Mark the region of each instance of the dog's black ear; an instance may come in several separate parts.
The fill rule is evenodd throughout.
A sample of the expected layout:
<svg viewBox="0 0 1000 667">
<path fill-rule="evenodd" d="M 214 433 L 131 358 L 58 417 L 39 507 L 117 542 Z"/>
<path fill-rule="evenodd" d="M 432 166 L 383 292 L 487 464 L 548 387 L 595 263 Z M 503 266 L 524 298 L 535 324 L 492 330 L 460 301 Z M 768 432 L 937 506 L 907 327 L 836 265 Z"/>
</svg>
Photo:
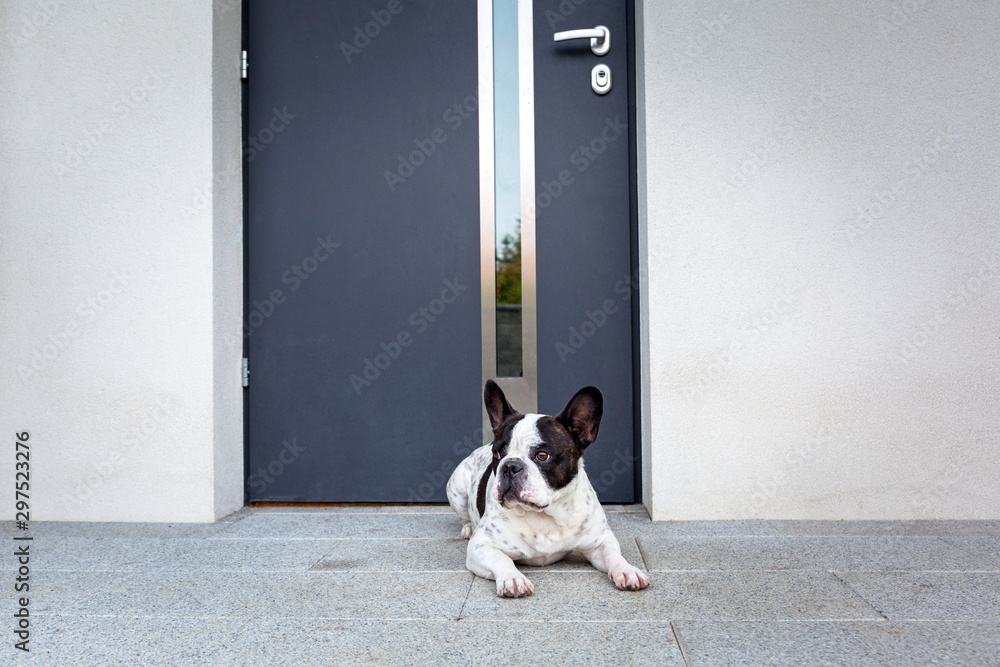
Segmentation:
<svg viewBox="0 0 1000 667">
<path fill-rule="evenodd" d="M 593 443 L 597 437 L 601 420 L 603 415 L 603 395 L 597 387 L 589 386 L 577 392 L 564 409 L 555 419 L 561 423 L 567 428 L 581 450 Z"/>
<path fill-rule="evenodd" d="M 509 417 L 516 414 L 516 410 L 510 405 L 499 385 L 491 379 L 487 381 L 484 390 L 484 400 L 486 409 L 491 422 L 492 427 L 495 431 L 500 424 Z"/>
</svg>

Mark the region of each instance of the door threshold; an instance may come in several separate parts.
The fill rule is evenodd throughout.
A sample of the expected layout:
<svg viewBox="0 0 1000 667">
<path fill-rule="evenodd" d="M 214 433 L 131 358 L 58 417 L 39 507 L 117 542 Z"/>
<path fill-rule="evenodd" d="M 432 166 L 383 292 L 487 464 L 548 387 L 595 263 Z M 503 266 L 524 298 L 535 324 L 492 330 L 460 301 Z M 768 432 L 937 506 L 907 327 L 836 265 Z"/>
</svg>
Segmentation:
<svg viewBox="0 0 1000 667">
<path fill-rule="evenodd" d="M 254 501 L 246 504 L 247 507 L 391 507 L 398 506 L 402 507 L 431 506 L 448 506 L 448 502 L 389 502 L 385 503 L 369 502 L 300 502 L 278 501 Z"/>
</svg>

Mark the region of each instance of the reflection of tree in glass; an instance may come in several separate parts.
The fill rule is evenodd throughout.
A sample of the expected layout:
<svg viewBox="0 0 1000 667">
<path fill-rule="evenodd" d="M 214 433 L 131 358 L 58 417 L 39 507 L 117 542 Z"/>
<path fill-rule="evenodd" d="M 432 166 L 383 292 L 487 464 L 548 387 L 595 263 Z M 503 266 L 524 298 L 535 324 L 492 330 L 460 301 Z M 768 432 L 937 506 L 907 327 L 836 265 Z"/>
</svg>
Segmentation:
<svg viewBox="0 0 1000 667">
<path fill-rule="evenodd" d="M 497 252 L 496 269 L 496 294 L 497 304 L 506 305 L 521 304 L 521 240 L 520 221 L 517 223 L 516 236 L 509 234 L 505 235 Z"/>
</svg>

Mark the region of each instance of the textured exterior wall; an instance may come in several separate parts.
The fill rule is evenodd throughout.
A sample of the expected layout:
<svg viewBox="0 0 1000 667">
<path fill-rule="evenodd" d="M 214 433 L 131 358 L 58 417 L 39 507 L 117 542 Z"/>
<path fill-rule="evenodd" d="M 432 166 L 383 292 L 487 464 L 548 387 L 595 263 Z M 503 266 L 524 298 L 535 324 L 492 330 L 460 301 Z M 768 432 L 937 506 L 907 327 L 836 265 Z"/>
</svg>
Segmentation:
<svg viewBox="0 0 1000 667">
<path fill-rule="evenodd" d="M 242 505 L 242 415 L 238 341 L 227 346 L 221 332 L 238 335 L 242 304 L 240 192 L 239 8 L 188 0 L 183 2 L 5 3 L 0 9 L 0 32 L 5 56 L 0 60 L 0 192 L 3 216 L 0 243 L 0 332 L 0 423 L 12 450 L 14 432 L 31 432 L 33 520 L 210 521 Z M 3 485 L 13 486 L 13 455 L 0 457 Z M 11 518 L 14 507 L 0 502 L 0 517 Z"/>
<path fill-rule="evenodd" d="M 639 69 L 645 87 L 640 112 L 644 142 L 643 232 L 648 236 L 649 480 L 646 501 L 655 519 L 769 518 L 823 519 L 1000 518 L 1000 338 L 1000 226 L 1000 128 L 996 103 L 1000 96 L 1000 4 L 984 2 L 778 2 L 692 1 L 642 3 Z"/>
<path fill-rule="evenodd" d="M 1000 141 L 996 105 L 1000 88 L 1000 8 L 985 2 L 815 3 L 686 0 L 678 3 L 646 3 L 639 7 L 641 245 L 645 368 L 644 488 L 654 518 L 1000 518 L 998 188 Z M 239 383 L 241 271 L 239 161 L 238 6 L 224 3 L 100 3 L 83 7 L 53 1 L 0 6 L 0 154 L 0 422 L 12 448 L 14 432 L 31 432 L 33 519 L 209 521 L 237 508 L 242 502 L 242 409 Z M 13 484 L 13 456 L 0 457 L 0 478 Z"/>
</svg>

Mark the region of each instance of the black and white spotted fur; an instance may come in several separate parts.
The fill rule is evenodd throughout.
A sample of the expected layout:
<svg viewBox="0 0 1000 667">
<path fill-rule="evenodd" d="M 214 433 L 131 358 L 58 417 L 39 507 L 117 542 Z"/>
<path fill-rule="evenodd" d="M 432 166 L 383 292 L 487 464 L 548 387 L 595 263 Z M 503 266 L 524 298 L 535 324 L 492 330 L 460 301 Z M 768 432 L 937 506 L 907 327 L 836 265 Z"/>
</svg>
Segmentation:
<svg viewBox="0 0 1000 667">
<path fill-rule="evenodd" d="M 596 439 L 603 411 L 603 396 L 596 387 L 586 387 L 578 392 L 559 415 L 520 414 L 510 406 L 497 383 L 487 381 L 484 398 L 494 431 L 494 442 L 474 450 L 455 470 L 446 486 L 450 504 L 464 521 L 461 536 L 469 540 L 466 567 L 476 575 L 497 581 L 497 595 L 507 598 L 532 594 L 533 584 L 516 568 L 515 562 L 538 567 L 558 561 L 572 551 L 580 551 L 596 568 L 606 573 L 620 590 L 637 590 L 649 586 L 649 577 L 626 561 L 585 471 L 582 458 L 584 450 Z"/>
</svg>

